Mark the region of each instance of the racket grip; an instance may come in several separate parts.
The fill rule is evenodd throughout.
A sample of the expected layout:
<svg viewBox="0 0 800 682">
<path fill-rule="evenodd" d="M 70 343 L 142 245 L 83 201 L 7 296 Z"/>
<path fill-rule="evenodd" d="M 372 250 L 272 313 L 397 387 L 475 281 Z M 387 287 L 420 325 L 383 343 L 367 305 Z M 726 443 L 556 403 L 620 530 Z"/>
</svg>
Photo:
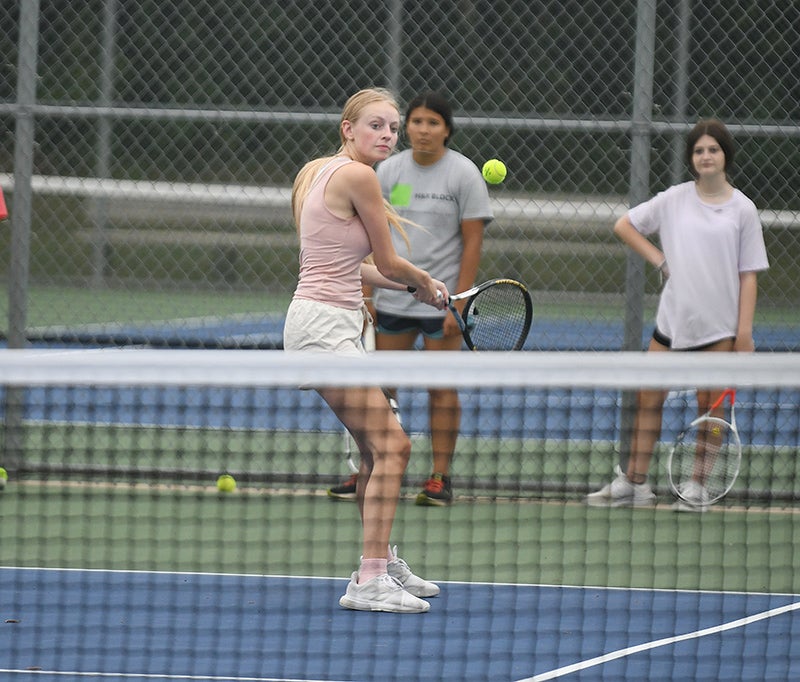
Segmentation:
<svg viewBox="0 0 800 682">
<path fill-rule="evenodd" d="M 406 288 L 409 293 L 413 294 L 416 292 L 416 288 L 412 286 L 408 285 Z M 442 297 L 441 292 L 438 292 L 439 294 L 438 298 L 441 299 Z M 450 302 L 450 299 L 448 299 L 447 303 L 449 306 Z"/>
</svg>

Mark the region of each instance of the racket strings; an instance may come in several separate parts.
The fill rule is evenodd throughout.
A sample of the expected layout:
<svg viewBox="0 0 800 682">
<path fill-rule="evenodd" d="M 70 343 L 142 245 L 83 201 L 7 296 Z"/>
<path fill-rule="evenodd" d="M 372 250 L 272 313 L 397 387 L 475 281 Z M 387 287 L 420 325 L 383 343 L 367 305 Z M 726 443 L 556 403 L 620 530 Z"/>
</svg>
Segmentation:
<svg viewBox="0 0 800 682">
<path fill-rule="evenodd" d="M 479 292 L 471 301 L 465 321 L 468 332 L 476 350 L 519 350 L 526 338 L 531 323 L 528 305 L 523 290 L 516 286 L 498 284 Z"/>
<path fill-rule="evenodd" d="M 682 433 L 677 442 L 673 456 L 673 478 L 678 481 L 679 489 L 694 480 L 704 486 L 711 500 L 717 499 L 727 492 L 735 479 L 738 471 L 737 447 L 732 429 L 724 421 L 713 419 L 703 419 Z"/>
</svg>

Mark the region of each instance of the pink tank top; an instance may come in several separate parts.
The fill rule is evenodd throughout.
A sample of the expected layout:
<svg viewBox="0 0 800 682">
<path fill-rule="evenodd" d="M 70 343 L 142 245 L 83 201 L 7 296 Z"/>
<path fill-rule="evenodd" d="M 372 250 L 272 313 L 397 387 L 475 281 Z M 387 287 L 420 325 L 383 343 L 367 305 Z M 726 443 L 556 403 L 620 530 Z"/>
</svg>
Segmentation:
<svg viewBox="0 0 800 682">
<path fill-rule="evenodd" d="M 345 219 L 336 216 L 327 207 L 324 197 L 326 186 L 334 172 L 353 160 L 343 157 L 335 159 L 322 169 L 305 199 L 300 218 L 300 260 L 299 281 L 293 297 L 317 301 L 352 310 L 359 309 L 363 304 L 360 267 L 363 260 L 372 251 L 367 233 L 358 215 Z"/>
</svg>

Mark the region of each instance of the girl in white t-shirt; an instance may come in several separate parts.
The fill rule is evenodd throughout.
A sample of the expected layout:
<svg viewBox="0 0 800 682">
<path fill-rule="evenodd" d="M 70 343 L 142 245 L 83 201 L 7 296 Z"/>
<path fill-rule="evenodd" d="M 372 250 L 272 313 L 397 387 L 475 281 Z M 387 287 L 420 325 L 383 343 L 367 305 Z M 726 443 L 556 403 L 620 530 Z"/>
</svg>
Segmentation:
<svg viewBox="0 0 800 682">
<path fill-rule="evenodd" d="M 759 216 L 753 202 L 730 184 L 728 172 L 734 160 L 734 141 L 723 123 L 713 119 L 699 121 L 688 135 L 685 156 L 694 180 L 671 187 L 632 209 L 614 225 L 614 233 L 643 258 L 659 270 L 665 282 L 658 306 L 655 329 L 647 351 L 696 350 L 719 352 L 750 352 L 754 350 L 753 325 L 757 293 L 757 272 L 769 268 Z M 666 394 L 659 390 L 641 390 L 638 395 L 637 412 L 627 470 L 600 490 L 587 496 L 587 503 L 596 506 L 646 506 L 654 503 L 655 497 L 647 481 L 652 452 L 661 430 L 663 404 Z M 676 504 L 679 510 L 704 511 L 707 507 L 707 494 L 700 481 L 692 481 L 684 494 L 693 504 Z M 699 390 L 697 394 L 698 414 L 706 412 L 719 391 Z M 661 249 L 649 240 L 649 235 L 658 235 Z"/>
</svg>

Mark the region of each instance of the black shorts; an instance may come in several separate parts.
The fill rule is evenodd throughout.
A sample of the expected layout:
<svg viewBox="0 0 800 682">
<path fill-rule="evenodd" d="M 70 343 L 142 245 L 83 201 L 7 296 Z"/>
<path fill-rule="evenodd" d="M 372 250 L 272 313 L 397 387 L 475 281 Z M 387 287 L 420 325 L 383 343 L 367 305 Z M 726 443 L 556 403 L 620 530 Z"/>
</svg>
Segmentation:
<svg viewBox="0 0 800 682">
<path fill-rule="evenodd" d="M 398 334 L 411 332 L 413 331 L 421 333 L 427 338 L 436 339 L 441 339 L 444 335 L 443 331 L 444 317 L 431 318 L 427 317 L 403 317 L 377 311 L 376 327 L 378 332 L 386 334 Z"/>
<path fill-rule="evenodd" d="M 666 347 L 671 349 L 671 339 L 665 335 L 656 327 L 653 332 L 652 337 L 656 342 Z M 698 346 L 684 349 L 684 351 L 700 351 L 705 350 L 724 339 L 718 339 L 720 340 Z"/>
</svg>

